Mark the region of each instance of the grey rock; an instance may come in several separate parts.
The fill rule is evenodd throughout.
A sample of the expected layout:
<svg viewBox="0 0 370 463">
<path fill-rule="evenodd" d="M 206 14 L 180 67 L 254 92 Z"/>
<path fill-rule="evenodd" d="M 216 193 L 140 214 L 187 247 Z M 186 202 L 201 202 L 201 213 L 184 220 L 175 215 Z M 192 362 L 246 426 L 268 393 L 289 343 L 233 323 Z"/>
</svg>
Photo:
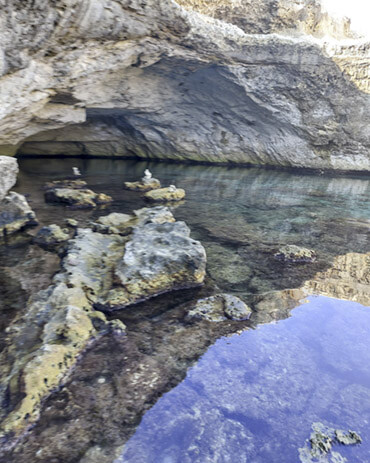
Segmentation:
<svg viewBox="0 0 370 463">
<path fill-rule="evenodd" d="M 70 238 L 68 229 L 66 230 L 55 224 L 50 224 L 52 225 L 42 227 L 38 232 L 33 241 L 40 246 L 48 249 L 52 249 L 57 248 L 64 243 Z"/>
<path fill-rule="evenodd" d="M 154 178 L 153 178 L 148 179 L 144 178 L 140 181 L 134 182 L 126 182 L 124 183 L 124 187 L 129 190 L 136 191 L 148 191 L 161 188 L 161 184 L 159 180 Z"/>
<path fill-rule="evenodd" d="M 146 208 L 136 211 L 130 216 L 123 214 L 111 214 L 98 220 L 103 227 L 119 226 L 131 221 L 130 235 L 122 236 L 118 233 L 102 234 L 88 228 L 78 229 L 74 238 L 70 240 L 62 261 L 61 269 L 54 277 L 50 286 L 34 295 L 28 303 L 26 311 L 8 326 L 6 344 L 0 353 L 0 363 L 4 366 L 0 383 L 0 401 L 9 405 L 0 411 L 1 436 L 11 432 L 18 437 L 28 425 L 36 420 L 39 414 L 41 401 L 62 382 L 86 347 L 103 334 L 108 332 L 121 337 L 125 332 L 125 326 L 118 320 L 108 321 L 103 313 L 95 308 L 103 307 L 107 309 L 118 308 L 185 286 L 193 286 L 201 284 L 205 275 L 206 255 L 200 243 L 191 239 L 189 229 L 184 222 L 176 222 L 169 210 L 163 206 L 150 209 Z M 44 242 L 53 243 L 66 237 L 64 231 L 54 225 L 44 229 L 39 236 Z"/>
<path fill-rule="evenodd" d="M 93 191 L 89 189 L 60 188 L 59 188 L 51 189 L 45 192 L 45 201 L 52 203 L 59 203 L 77 208 L 91 208 L 95 207 L 100 204 L 106 204 L 112 201 L 111 197 L 102 193 L 97 194 Z"/>
<path fill-rule="evenodd" d="M 228 319 L 237 320 L 245 320 L 249 318 L 252 312 L 251 308 L 246 305 L 245 303 L 235 296 L 227 294 L 217 294 L 197 301 L 196 305 L 188 312 L 187 317 L 189 319 L 202 319 L 213 322 L 221 322 Z"/>
<path fill-rule="evenodd" d="M 338 446 L 338 444 L 345 445 L 352 445 L 361 443 L 362 441 L 361 437 L 354 431 L 348 431 L 348 433 L 342 430 L 331 428 L 319 422 L 312 424 L 312 432 L 309 440 L 304 447 L 299 449 L 300 463 L 311 463 L 315 461 L 338 463 L 343 463 L 348 462 L 346 458 L 342 456 L 339 452 L 333 451 L 333 447 Z"/>
<path fill-rule="evenodd" d="M 116 280 L 115 285 L 105 296 L 99 299 L 98 306 L 107 310 L 116 310 L 169 291 L 201 285 L 205 276 L 206 254 L 202 244 L 190 238 L 190 230 L 184 222 L 172 222 L 158 223 L 145 221 L 142 225 L 135 227 L 131 237 L 125 247 L 125 251 L 122 259 L 116 268 L 115 273 Z"/>
<path fill-rule="evenodd" d="M 164 188 L 156 189 L 149 191 L 144 194 L 144 198 L 152 202 L 165 202 L 180 201 L 185 198 L 185 190 L 172 186 Z"/>
<path fill-rule="evenodd" d="M 28 226 L 37 225 L 37 220 L 35 214 L 29 205 L 25 197 L 17 192 L 10 192 L 0 203 L 0 237 L 10 235 Z"/>
<path fill-rule="evenodd" d="M 11 188 L 15 185 L 17 179 L 18 169 L 18 164 L 16 159 L 6 156 L 0 156 L 0 201 L 2 201 L 8 193 Z"/>
</svg>

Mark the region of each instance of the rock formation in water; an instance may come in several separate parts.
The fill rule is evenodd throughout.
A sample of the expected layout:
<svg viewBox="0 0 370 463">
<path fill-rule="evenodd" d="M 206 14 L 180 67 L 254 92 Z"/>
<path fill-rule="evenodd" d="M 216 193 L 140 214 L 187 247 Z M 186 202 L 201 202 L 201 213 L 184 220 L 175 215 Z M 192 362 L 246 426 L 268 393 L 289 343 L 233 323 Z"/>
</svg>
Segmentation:
<svg viewBox="0 0 370 463">
<path fill-rule="evenodd" d="M 145 2 L 138 0 L 36 0 L 28 5 L 18 0 L 11 3 L 0 0 L 2 10 L 0 62 L 0 152 L 4 154 L 54 154 L 104 156 L 134 156 L 146 158 L 244 163 L 352 170 L 369 170 L 370 122 L 369 44 L 352 36 L 348 21 L 334 21 L 322 9 L 318 0 L 219 0 L 212 2 L 197 0 L 149 0 Z"/>
<path fill-rule="evenodd" d="M 60 272 L 55 275 L 52 286 L 31 296 L 26 312 L 21 312 L 7 329 L 5 346 L 0 355 L 1 372 L 0 399 L 3 406 L 0 416 L 2 437 L 19 434 L 26 426 L 32 424 L 38 417 L 41 402 L 50 391 L 57 387 L 76 362 L 79 355 L 96 339 L 109 331 L 122 333 L 126 329 L 118 320 L 108 321 L 103 313 L 95 309 L 102 308 L 109 310 L 125 307 L 175 289 L 199 286 L 203 281 L 205 274 L 206 254 L 201 244 L 189 237 L 190 231 L 184 222 L 176 222 L 169 209 L 162 207 L 140 209 L 132 215 L 114 213 L 100 219 L 100 232 L 85 228 L 77 228 L 77 235 L 69 243 Z"/>
<path fill-rule="evenodd" d="M 16 232 L 28 226 L 37 224 L 36 217 L 24 196 L 13 191 L 9 191 L 16 183 L 18 171 L 18 165 L 16 160 L 5 156 L 0 156 L 0 239 Z"/>
</svg>

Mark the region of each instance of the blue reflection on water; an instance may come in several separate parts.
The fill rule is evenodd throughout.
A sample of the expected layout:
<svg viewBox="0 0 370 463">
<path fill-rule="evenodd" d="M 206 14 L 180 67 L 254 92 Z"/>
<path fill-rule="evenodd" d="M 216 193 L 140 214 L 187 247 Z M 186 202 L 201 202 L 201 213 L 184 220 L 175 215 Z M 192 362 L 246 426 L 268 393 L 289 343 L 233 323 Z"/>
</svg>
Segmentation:
<svg viewBox="0 0 370 463">
<path fill-rule="evenodd" d="M 152 409 L 147 412 L 133 437 L 128 441 L 116 463 L 246 463 L 295 463 L 299 461 L 298 450 L 310 435 L 312 422 L 320 422 L 335 428 L 356 430 L 363 437 L 363 444 L 356 446 L 335 448 L 351 462 L 370 462 L 370 310 L 356 303 L 319 296 L 309 298 L 309 302 L 295 309 L 291 318 L 231 337 L 218 340 L 189 371 L 184 381 L 161 398 Z"/>
</svg>

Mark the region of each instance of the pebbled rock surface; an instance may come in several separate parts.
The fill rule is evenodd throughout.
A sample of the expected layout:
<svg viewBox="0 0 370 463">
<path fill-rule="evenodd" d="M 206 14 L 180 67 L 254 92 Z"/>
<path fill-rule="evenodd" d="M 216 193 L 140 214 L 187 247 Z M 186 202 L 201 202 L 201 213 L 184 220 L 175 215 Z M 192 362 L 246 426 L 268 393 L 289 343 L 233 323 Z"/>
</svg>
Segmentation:
<svg viewBox="0 0 370 463">
<path fill-rule="evenodd" d="M 368 73 L 370 45 L 364 40 L 354 38 L 347 21 L 336 22 L 325 13 L 317 0 L 246 1 L 220 0 L 215 2 L 155 0 L 142 1 L 92 0 L 35 0 L 30 6 L 18 1 L 10 3 L 1 0 L 2 15 L 0 33 L 0 136 L 1 154 L 53 154 L 103 156 L 132 156 L 146 158 L 318 168 L 349 170 L 370 170 L 369 152 L 370 86 Z"/>
</svg>

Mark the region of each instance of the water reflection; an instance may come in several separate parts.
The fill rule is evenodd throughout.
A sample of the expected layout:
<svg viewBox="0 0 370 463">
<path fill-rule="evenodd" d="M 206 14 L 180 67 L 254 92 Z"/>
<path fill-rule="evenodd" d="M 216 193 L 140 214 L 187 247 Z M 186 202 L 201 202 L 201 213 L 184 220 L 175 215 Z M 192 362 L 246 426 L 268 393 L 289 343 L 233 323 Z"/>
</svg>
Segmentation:
<svg viewBox="0 0 370 463">
<path fill-rule="evenodd" d="M 322 420 L 337 427 L 351 427 L 364 434 L 356 401 L 362 401 L 367 418 L 369 383 L 357 378 L 368 378 L 366 344 L 368 319 L 367 311 L 356 304 L 317 298 L 293 312 L 294 316 L 286 320 L 302 299 L 313 293 L 356 301 L 369 306 L 370 186 L 369 177 L 341 178 L 254 169 L 180 165 L 103 159 L 23 159 L 17 190 L 26 194 L 42 225 L 55 223 L 63 225 L 66 217 L 76 218 L 82 227 L 95 217 L 112 212 L 129 212 L 145 205 L 139 194 L 123 190 L 123 182 L 139 179 L 147 166 L 164 185 L 174 184 L 187 190 L 187 200 L 174 211 L 176 218 L 187 222 L 195 238 L 200 239 L 207 249 L 207 287 L 163 296 L 114 315 L 121 318 L 129 329 L 124 340 L 106 337 L 85 354 L 64 387 L 46 401 L 39 422 L 12 454 L 4 456 L 6 463 L 18 463 L 36 460 L 41 463 L 111 463 L 144 415 L 141 427 L 123 453 L 128 462 L 239 462 L 248 457 L 248 461 L 274 462 L 287 453 L 287 463 L 297 461 L 297 450 L 308 436 L 312 422 Z M 56 263 L 27 241 L 2 253 L 0 263 L 0 287 L 9 286 L 4 303 L 16 314 L 32 290 L 32 280 L 38 275 L 38 287 L 44 287 Z M 68 176 L 76 165 L 93 190 L 111 195 L 115 202 L 105 209 L 75 210 L 44 203 L 42 186 L 44 182 Z M 190 324 L 183 321 L 189 302 L 217 291 L 233 293 L 251 305 L 255 313 L 248 322 L 229 322 L 221 326 L 204 322 Z M 292 243 L 314 249 L 319 257 L 313 264 L 285 264 L 273 258 L 278 247 Z M 183 383 L 165 396 L 148 412 L 162 394 L 170 390 L 182 381 L 188 370 L 219 337 L 247 330 L 242 335 L 220 340 L 208 351 Z M 344 363 L 346 369 L 352 368 L 354 384 L 340 375 L 333 367 Z M 247 328 L 276 320 L 285 321 L 251 331 Z M 319 346 L 331 358 L 330 362 L 320 358 Z M 5 327 L 12 317 L 3 316 L 0 321 Z M 246 452 L 241 458 L 236 447 Z M 37 261 L 45 263 L 38 271 Z M 357 348 L 359 361 L 353 359 Z M 340 410 L 346 410 L 341 421 Z M 294 399 L 290 408 L 291 390 Z M 290 426 L 283 430 L 285 420 Z M 173 447 L 166 445 L 173 439 Z M 275 460 L 274 452 L 281 457 Z"/>
<path fill-rule="evenodd" d="M 298 450 L 309 436 L 312 422 L 320 421 L 330 426 L 354 429 L 365 437 L 362 445 L 351 448 L 341 448 L 340 452 L 352 463 L 370 461 L 370 443 L 367 437 L 370 423 L 370 310 L 357 304 L 321 297 L 314 297 L 306 304 L 294 310 L 291 318 L 274 325 L 264 325 L 258 329 L 218 340 L 188 373 L 186 379 L 174 389 L 163 396 L 144 417 L 134 436 L 126 443 L 122 455 L 114 463 L 171 463 L 244 462 L 295 463 L 299 460 Z"/>
</svg>

